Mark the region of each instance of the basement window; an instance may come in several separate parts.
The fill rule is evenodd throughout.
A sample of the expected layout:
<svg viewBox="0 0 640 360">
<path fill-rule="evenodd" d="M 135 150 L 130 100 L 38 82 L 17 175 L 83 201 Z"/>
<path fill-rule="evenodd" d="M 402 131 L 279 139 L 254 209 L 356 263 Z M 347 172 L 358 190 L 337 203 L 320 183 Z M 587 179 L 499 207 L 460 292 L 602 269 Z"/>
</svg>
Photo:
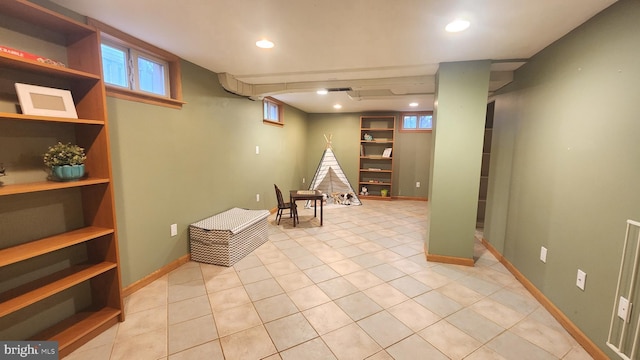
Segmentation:
<svg viewBox="0 0 640 360">
<path fill-rule="evenodd" d="M 103 66 L 103 76 L 108 96 L 134 101 L 180 109 L 184 103 L 182 99 L 180 72 L 180 59 L 174 55 L 144 42 L 98 21 L 94 19 L 89 19 L 89 24 L 94 26 L 101 31 L 101 54 Z"/>
<path fill-rule="evenodd" d="M 265 97 L 263 100 L 263 122 L 268 124 L 279 125 L 284 125 L 283 112 L 283 103 L 277 100 L 270 97 Z"/>
<path fill-rule="evenodd" d="M 417 112 L 415 113 L 401 113 L 401 120 L 402 118 L 401 124 L 400 131 L 415 132 L 432 132 L 432 126 L 433 116 L 432 112 Z"/>
<path fill-rule="evenodd" d="M 103 74 L 105 83 L 113 86 L 117 86 L 134 91 L 146 93 L 158 96 L 167 97 L 170 92 L 170 87 L 168 75 L 169 66 L 167 61 L 162 60 L 149 54 L 144 53 L 107 42 L 103 42 L 101 46 L 103 66 Z"/>
</svg>

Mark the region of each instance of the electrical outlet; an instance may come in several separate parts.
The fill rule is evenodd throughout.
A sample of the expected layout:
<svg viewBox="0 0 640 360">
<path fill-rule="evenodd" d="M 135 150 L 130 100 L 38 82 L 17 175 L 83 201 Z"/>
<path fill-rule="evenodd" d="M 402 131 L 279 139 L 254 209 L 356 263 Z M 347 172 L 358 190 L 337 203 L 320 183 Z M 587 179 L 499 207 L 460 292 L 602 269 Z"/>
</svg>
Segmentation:
<svg viewBox="0 0 640 360">
<path fill-rule="evenodd" d="M 576 284 L 576 286 L 583 290 L 585 289 L 586 277 L 586 273 L 583 271 L 579 269 L 578 270 Z"/>
<path fill-rule="evenodd" d="M 628 322 L 629 320 L 628 313 L 629 315 L 630 305 L 631 305 L 627 299 L 621 296 L 619 299 L 618 309 L 617 314 L 623 321 Z"/>
<path fill-rule="evenodd" d="M 541 247 L 540 256 L 540 260 L 544 263 L 546 263 L 547 255 L 547 248 L 543 246 Z"/>
<path fill-rule="evenodd" d="M 260 200 L 260 195 L 258 194 L 256 194 L 256 202 L 259 202 Z"/>
<path fill-rule="evenodd" d="M 303 185 L 306 181 L 306 178 L 303 177 L 302 181 Z"/>
<path fill-rule="evenodd" d="M 416 188 L 420 188 L 421 184 L 420 182 L 416 182 Z"/>
<path fill-rule="evenodd" d="M 171 236 L 172 237 L 177 235 L 177 224 L 171 224 L 170 228 L 170 232 Z"/>
</svg>

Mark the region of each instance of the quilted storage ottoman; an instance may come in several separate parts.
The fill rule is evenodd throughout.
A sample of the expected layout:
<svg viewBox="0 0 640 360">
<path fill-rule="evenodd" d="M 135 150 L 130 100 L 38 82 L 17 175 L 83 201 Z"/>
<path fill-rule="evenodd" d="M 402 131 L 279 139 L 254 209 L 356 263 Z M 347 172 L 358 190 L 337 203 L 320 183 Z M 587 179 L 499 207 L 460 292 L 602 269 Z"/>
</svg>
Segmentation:
<svg viewBox="0 0 640 360">
<path fill-rule="evenodd" d="M 191 259 L 195 261 L 218 265 L 231 266 L 268 240 L 267 221 L 270 212 L 266 210 L 249 210 L 237 208 L 233 208 L 190 225 L 189 229 L 191 253 Z"/>
</svg>

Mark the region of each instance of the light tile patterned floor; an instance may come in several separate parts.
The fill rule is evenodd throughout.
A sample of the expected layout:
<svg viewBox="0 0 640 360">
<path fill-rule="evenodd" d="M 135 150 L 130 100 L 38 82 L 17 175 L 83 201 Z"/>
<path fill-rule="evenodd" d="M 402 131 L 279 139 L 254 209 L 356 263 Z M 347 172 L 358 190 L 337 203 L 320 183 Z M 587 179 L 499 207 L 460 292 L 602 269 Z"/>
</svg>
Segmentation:
<svg viewBox="0 0 640 360">
<path fill-rule="evenodd" d="M 365 201 L 363 206 L 325 209 L 324 227 L 320 227 L 311 210 L 301 210 L 301 225 L 295 229 L 287 217 L 277 226 L 272 215 L 269 219 L 270 240 L 230 268 L 192 262 L 186 264 L 125 299 L 126 319 L 70 355 L 67 359 L 190 359 L 282 359 L 286 360 L 345 359 L 519 359 L 561 359 L 574 360 L 591 358 L 501 264 L 476 239 L 475 250 L 475 268 L 426 262 L 423 250 L 428 203 L 415 201 Z"/>
</svg>

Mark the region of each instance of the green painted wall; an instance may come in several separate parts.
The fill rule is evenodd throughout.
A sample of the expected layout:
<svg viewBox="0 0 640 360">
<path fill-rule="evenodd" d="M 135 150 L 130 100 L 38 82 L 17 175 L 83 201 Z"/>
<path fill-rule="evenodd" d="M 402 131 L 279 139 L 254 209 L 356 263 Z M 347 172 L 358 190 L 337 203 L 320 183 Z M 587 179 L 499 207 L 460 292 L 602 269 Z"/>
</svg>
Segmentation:
<svg viewBox="0 0 640 360">
<path fill-rule="evenodd" d="M 285 126 L 279 127 L 262 124 L 262 104 L 227 93 L 220 87 L 215 74 L 184 61 L 182 67 L 183 96 L 187 103 L 181 111 L 108 97 L 108 105 L 123 281 L 125 286 L 140 279 L 188 252 L 188 224 L 233 207 L 256 209 L 270 209 L 276 206 L 273 183 L 284 189 L 296 187 L 306 168 L 306 143 L 306 114 L 290 107 L 285 108 Z M 168 236 L 171 223 L 178 223 L 179 234 L 175 237 Z M 260 155 L 255 154 L 255 146 L 260 146 Z M 256 194 L 260 194 L 260 202 L 256 202 Z"/>
<path fill-rule="evenodd" d="M 328 138 L 332 135 L 332 147 L 335 155 L 354 190 L 358 191 L 359 141 L 360 117 L 360 113 L 347 113 L 345 114 L 309 114 L 308 118 L 305 149 L 307 153 L 306 184 L 302 187 L 307 188 L 311 182 L 316 171 L 326 146 L 324 135 Z"/>
<path fill-rule="evenodd" d="M 262 104 L 224 92 L 219 84 L 216 74 L 183 60 L 182 65 L 183 98 L 186 103 L 181 111 L 108 97 L 107 101 L 110 133 L 123 285 L 127 286 L 188 253 L 188 224 L 232 207 L 272 210 L 276 205 L 273 183 L 284 189 L 305 188 L 313 176 L 325 146 L 324 134 L 333 134 L 333 148 L 349 180 L 357 187 L 359 114 L 308 114 L 286 105 L 284 128 L 262 124 Z M 405 196 L 422 197 L 427 185 L 428 161 L 417 161 L 429 146 L 430 134 L 399 136 L 396 142 L 396 174 L 394 194 Z M 15 45 L 37 53 L 47 46 L 46 53 L 56 54 L 59 48 L 33 38 L 25 38 L 14 32 L 4 32 L 0 30 Z M 84 17 L 45 0 L 33 1 L 82 22 Z M 15 170 L 9 160 L 10 175 L 4 181 L 19 181 L 30 173 Z M 0 109 L 11 112 L 15 102 L 0 100 Z M 175 237 L 169 237 L 169 225 L 178 223 L 179 234 Z M 424 183 L 413 193 L 404 183 L 415 184 L 416 180 Z M 40 140 L 39 149 L 51 141 L 52 131 Z M 16 136 L 5 132 L 3 136 L 19 137 L 20 127 Z M 260 155 L 255 154 L 255 146 L 260 146 Z M 260 201 L 256 203 L 256 194 L 260 194 Z M 61 52 L 57 58 L 65 59 Z"/>
<path fill-rule="evenodd" d="M 395 131 L 394 154 L 393 164 L 394 168 L 393 179 L 393 196 L 427 199 L 428 197 L 430 163 L 431 159 L 432 133 L 416 133 Z M 396 130 L 400 127 L 400 117 L 398 113 Z M 416 182 L 420 182 L 420 188 L 416 187 Z"/>
<path fill-rule="evenodd" d="M 308 114 L 307 146 L 308 150 L 307 162 L 308 166 L 306 178 L 307 182 L 304 187 L 308 186 L 315 173 L 325 147 L 326 142 L 323 135 L 332 135 L 333 150 L 342 168 L 354 189 L 359 192 L 358 179 L 359 159 L 360 113 L 350 113 L 346 114 Z M 375 115 L 396 115 L 396 129 L 394 142 L 393 179 L 392 196 L 401 196 L 426 199 L 428 188 L 428 178 L 431 144 L 431 133 L 408 133 L 398 132 L 400 113 L 380 113 Z M 421 182 L 421 188 L 414 187 L 417 181 Z"/>
<path fill-rule="evenodd" d="M 626 219 L 640 220 L 640 160 L 638 108 L 638 96 L 640 45 L 640 1 L 622 0 L 544 50 L 516 73 L 515 82 L 497 96 L 490 178 L 490 195 L 488 203 L 485 237 L 592 340 L 612 358 L 617 358 L 605 345 L 614 298 Z M 586 290 L 582 291 L 575 286 L 577 269 L 587 272 Z M 548 248 L 547 264 L 538 260 L 541 245 Z"/>
<path fill-rule="evenodd" d="M 176 259 L 188 253 L 188 224 L 233 207 L 271 209 L 276 206 L 273 183 L 284 190 L 308 187 L 325 148 L 324 134 L 332 135 L 333 150 L 353 187 L 357 188 L 360 114 L 307 114 L 287 105 L 285 109 L 285 124 L 283 128 L 262 124 L 262 104 L 227 93 L 220 87 L 215 74 L 185 61 L 182 65 L 184 99 L 187 103 L 181 111 L 112 98 L 108 98 L 108 105 L 123 283 L 127 286 Z M 397 170 L 400 163 L 411 174 L 425 174 L 428 162 L 412 162 L 413 157 L 426 151 L 430 134 L 410 134 L 407 140 L 398 141 L 399 149 L 405 149 L 394 163 Z M 179 234 L 175 237 L 169 237 L 169 225 L 178 223 Z M 421 189 L 426 189 L 426 176 L 408 178 L 408 182 L 423 181 Z M 255 155 L 255 146 L 260 146 L 260 155 Z M 404 196 L 424 196 L 407 192 Z M 260 194 L 260 202 L 256 202 L 256 194 Z"/>
<path fill-rule="evenodd" d="M 431 171 L 432 179 L 429 185 L 430 214 L 428 236 L 428 254 L 473 259 L 473 243 L 475 230 L 483 144 L 490 69 L 490 61 L 440 63 L 436 87 L 436 105 L 434 116 L 434 122 Z"/>
<path fill-rule="evenodd" d="M 492 246 L 502 253 L 504 249 L 504 240 L 506 229 L 506 221 L 509 208 L 509 202 L 511 179 L 511 169 L 513 162 L 514 135 L 517 130 L 517 121 L 510 121 L 510 116 L 513 116 L 514 108 L 517 104 L 514 94 L 502 94 L 499 101 L 495 102 L 494 121 L 492 131 L 492 138 L 487 196 L 487 203 L 485 211 L 484 231 L 485 239 L 490 237 Z"/>
</svg>

